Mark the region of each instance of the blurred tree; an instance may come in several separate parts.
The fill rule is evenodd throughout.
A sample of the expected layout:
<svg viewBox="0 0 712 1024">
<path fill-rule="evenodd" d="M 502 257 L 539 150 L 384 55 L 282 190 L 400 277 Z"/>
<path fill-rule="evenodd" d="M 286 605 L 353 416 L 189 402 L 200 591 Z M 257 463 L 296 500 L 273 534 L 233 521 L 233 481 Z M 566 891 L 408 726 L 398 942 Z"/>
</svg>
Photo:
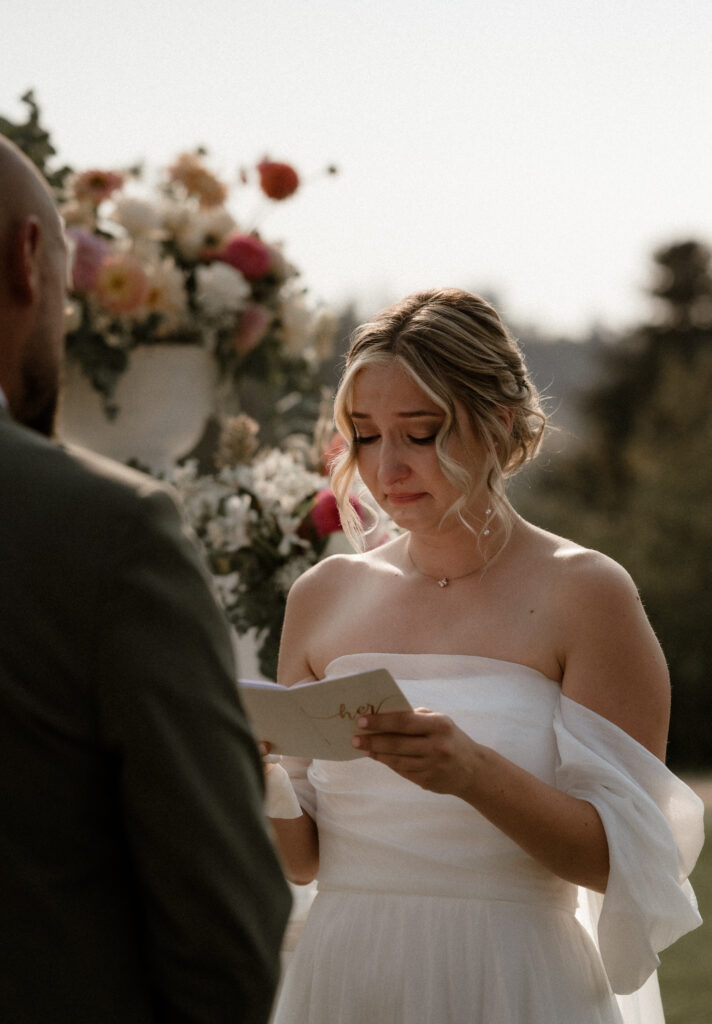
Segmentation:
<svg viewBox="0 0 712 1024">
<path fill-rule="evenodd" d="M 27 120 L 23 123 L 15 123 L 0 115 L 0 133 L 15 143 L 37 167 L 54 189 L 60 190 L 66 177 L 72 169 L 66 166 L 55 169 L 48 167 L 52 157 L 56 156 L 56 151 L 50 140 L 49 132 L 44 129 L 40 122 L 40 110 L 35 98 L 33 90 L 29 90 L 20 99 L 28 108 Z"/>
<path fill-rule="evenodd" d="M 670 761 L 678 767 L 712 767 L 712 730 L 708 726 L 711 691 L 707 681 L 712 658 L 712 514 L 712 263 L 709 249 L 697 241 L 683 241 L 654 253 L 654 279 L 650 292 L 658 308 L 654 318 L 606 350 L 604 381 L 585 398 L 590 434 L 585 448 L 552 461 L 547 472 L 532 476 L 529 490 L 516 489 L 519 508 L 544 526 L 609 554 L 631 571 L 669 661 L 673 686 L 673 710 L 669 751 Z"/>
<path fill-rule="evenodd" d="M 654 277 L 650 292 L 658 307 L 653 322 L 643 325 L 620 344 L 609 347 L 604 358 L 604 384 L 590 395 L 586 405 L 598 454 L 596 480 L 600 489 L 599 500 L 620 503 L 635 477 L 629 462 L 629 446 L 642 420 L 654 411 L 656 393 L 673 364 L 679 361 L 690 367 L 698 350 L 709 346 L 712 329 L 712 272 L 709 248 L 696 241 L 684 241 L 658 250 L 654 255 Z M 664 422 L 659 422 L 659 430 L 664 429 Z"/>
</svg>

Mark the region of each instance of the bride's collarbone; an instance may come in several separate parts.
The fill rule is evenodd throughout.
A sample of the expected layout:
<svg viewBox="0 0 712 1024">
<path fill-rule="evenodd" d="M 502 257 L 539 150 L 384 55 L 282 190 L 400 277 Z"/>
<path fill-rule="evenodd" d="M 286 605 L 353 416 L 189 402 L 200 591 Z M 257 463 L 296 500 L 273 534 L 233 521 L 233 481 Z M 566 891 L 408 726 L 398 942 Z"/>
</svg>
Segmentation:
<svg viewBox="0 0 712 1024">
<path fill-rule="evenodd" d="M 528 664 L 550 675 L 557 670 L 546 597 L 540 588 L 523 586 L 516 593 L 488 581 L 484 586 L 467 585 L 464 581 L 439 588 L 437 580 L 421 579 L 414 581 L 396 577 L 384 578 L 365 587 L 354 587 L 324 608 L 312 634 L 316 649 L 328 660 L 346 651 L 396 651 L 416 653 L 433 652 L 468 654 Z"/>
</svg>

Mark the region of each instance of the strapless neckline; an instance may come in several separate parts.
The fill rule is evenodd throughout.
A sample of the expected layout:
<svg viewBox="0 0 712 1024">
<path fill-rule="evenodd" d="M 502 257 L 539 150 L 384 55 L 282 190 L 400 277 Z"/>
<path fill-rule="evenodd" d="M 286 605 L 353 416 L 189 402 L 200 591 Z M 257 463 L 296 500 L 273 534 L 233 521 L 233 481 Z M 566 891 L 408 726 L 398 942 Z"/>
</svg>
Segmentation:
<svg viewBox="0 0 712 1024">
<path fill-rule="evenodd" d="M 518 662 L 472 654 L 423 652 L 370 652 L 363 651 L 340 655 L 334 658 L 327 664 L 324 673 L 325 677 L 332 674 L 332 669 L 340 662 L 352 659 L 380 659 L 378 667 L 388 667 L 387 661 L 394 659 L 429 659 L 446 669 L 448 661 L 464 662 L 470 665 L 474 663 L 481 663 L 484 668 L 488 666 L 490 670 L 510 672 L 514 671 L 533 676 L 550 684 L 560 691 L 561 687 L 560 683 L 536 669 Z"/>
</svg>

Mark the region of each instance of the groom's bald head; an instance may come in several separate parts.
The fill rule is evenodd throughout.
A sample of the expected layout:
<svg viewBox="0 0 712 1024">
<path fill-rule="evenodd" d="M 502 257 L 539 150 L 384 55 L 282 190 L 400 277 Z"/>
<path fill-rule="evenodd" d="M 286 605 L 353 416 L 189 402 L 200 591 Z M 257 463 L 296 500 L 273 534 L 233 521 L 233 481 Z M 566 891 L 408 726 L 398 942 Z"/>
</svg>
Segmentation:
<svg viewBox="0 0 712 1024">
<path fill-rule="evenodd" d="M 37 169 L 13 143 L 0 135 L 0 323 L 0 383 L 15 419 L 46 433 L 51 433 L 58 390 L 63 341 L 66 274 L 66 245 L 61 222 L 48 185 Z"/>
<path fill-rule="evenodd" d="M 34 215 L 50 226 L 59 225 L 59 220 L 49 187 L 39 171 L 18 147 L 0 134 L 0 238 L 5 239 L 8 230 L 22 218 Z"/>
</svg>

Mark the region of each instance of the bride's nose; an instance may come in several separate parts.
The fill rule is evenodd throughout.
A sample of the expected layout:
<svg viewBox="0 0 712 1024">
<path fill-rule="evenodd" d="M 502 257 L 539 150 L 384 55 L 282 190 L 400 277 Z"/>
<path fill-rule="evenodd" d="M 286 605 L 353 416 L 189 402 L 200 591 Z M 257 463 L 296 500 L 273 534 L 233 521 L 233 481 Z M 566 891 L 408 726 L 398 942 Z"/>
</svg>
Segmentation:
<svg viewBox="0 0 712 1024">
<path fill-rule="evenodd" d="M 383 441 L 379 455 L 378 475 L 380 483 L 387 487 L 405 478 L 409 472 L 409 468 L 404 458 L 399 446 Z"/>
</svg>

